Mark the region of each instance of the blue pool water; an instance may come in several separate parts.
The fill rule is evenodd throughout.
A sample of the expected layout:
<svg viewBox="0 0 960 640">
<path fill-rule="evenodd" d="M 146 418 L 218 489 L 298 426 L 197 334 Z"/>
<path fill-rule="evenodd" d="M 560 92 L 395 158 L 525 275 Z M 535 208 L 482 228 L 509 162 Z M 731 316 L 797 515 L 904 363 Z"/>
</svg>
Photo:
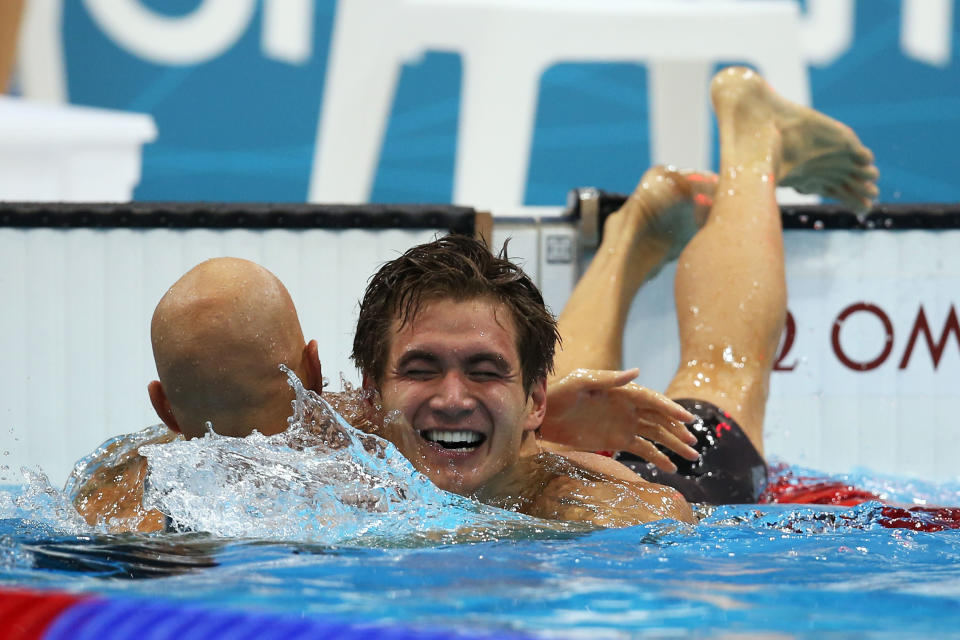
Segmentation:
<svg viewBox="0 0 960 640">
<path fill-rule="evenodd" d="M 65 536 L 21 518 L 0 521 L 0 584 L 180 600 L 208 605 L 291 613 L 328 620 L 398 624 L 415 627 L 484 630 L 509 629 L 559 637 L 663 637 L 733 632 L 818 637 L 824 632 L 849 632 L 851 637 L 960 636 L 960 531 L 928 533 L 882 528 L 872 523 L 879 509 L 873 502 L 853 509 L 727 507 L 718 510 L 695 527 L 663 522 L 624 529 L 565 534 L 521 532 L 497 540 L 426 545 L 423 541 L 375 546 L 313 544 L 219 538 L 198 534 L 167 536 Z"/>
<path fill-rule="evenodd" d="M 610 531 L 549 523 L 490 508 L 435 490 L 389 449 L 370 454 L 354 440 L 346 448 L 296 447 L 256 437 L 241 440 L 214 437 L 162 446 L 147 452 L 152 464 L 164 463 L 167 473 L 156 478 L 149 493 L 193 533 L 112 535 L 87 526 L 72 512 L 67 495 L 50 487 L 41 475 L 28 475 L 23 485 L 0 490 L 0 585 L 182 602 L 209 607 L 267 611 L 322 620 L 470 631 L 518 631 L 545 637 L 594 638 L 751 636 L 756 637 L 960 637 L 960 530 L 929 532 L 881 527 L 881 505 L 875 501 L 852 508 L 789 505 L 729 506 L 705 512 L 697 527 L 666 521 Z M 847 479 L 895 500 L 960 505 L 960 487 L 930 486 L 864 472 Z"/>
</svg>

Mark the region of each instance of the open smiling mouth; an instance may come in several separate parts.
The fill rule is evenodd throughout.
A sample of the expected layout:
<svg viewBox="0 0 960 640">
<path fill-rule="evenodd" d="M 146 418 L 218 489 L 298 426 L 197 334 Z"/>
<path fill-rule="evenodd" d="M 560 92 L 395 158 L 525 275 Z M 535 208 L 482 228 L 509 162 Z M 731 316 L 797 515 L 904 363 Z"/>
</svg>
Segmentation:
<svg viewBox="0 0 960 640">
<path fill-rule="evenodd" d="M 469 431 L 424 430 L 419 432 L 421 436 L 428 441 L 437 444 L 446 449 L 461 451 L 471 451 L 477 448 L 485 442 L 487 436 L 481 433 Z"/>
</svg>

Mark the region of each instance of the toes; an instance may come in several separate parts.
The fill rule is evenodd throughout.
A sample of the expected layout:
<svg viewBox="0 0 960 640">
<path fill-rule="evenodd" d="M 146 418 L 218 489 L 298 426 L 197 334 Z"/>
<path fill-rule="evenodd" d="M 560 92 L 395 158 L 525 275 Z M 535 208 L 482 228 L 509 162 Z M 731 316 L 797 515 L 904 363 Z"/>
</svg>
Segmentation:
<svg viewBox="0 0 960 640">
<path fill-rule="evenodd" d="M 848 184 L 843 184 L 829 187 L 824 190 L 825 195 L 838 201 L 856 213 L 862 213 L 868 211 L 872 205 L 872 198 L 867 195 L 867 193 L 855 188 Z"/>
<path fill-rule="evenodd" d="M 861 144 L 856 144 L 851 149 L 851 155 L 855 162 L 860 165 L 865 166 L 873 165 L 874 161 L 874 155 L 870 150 Z"/>
<path fill-rule="evenodd" d="M 844 184 L 846 191 L 856 197 L 872 201 L 878 197 L 879 191 L 875 183 L 871 181 L 865 181 L 854 178 L 849 178 Z"/>
<path fill-rule="evenodd" d="M 872 165 L 866 166 L 856 166 L 851 169 L 850 174 L 854 179 L 864 182 L 876 182 L 879 177 L 879 172 L 876 167 Z"/>
</svg>

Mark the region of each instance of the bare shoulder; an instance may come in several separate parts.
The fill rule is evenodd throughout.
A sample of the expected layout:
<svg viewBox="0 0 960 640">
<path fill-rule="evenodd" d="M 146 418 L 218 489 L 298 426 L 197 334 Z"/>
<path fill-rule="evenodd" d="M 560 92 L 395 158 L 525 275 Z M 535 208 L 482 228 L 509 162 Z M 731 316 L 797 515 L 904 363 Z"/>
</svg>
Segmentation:
<svg viewBox="0 0 960 640">
<path fill-rule="evenodd" d="M 655 487 L 660 487 L 663 485 L 656 485 L 645 480 L 623 464 L 610 457 L 589 452 L 579 451 L 564 451 L 560 455 L 585 469 L 604 474 L 624 481 L 637 482 Z"/>
<path fill-rule="evenodd" d="M 620 463 L 610 458 L 587 452 L 565 451 L 553 454 L 555 477 L 546 485 L 532 505 L 530 514 L 542 518 L 581 521 L 609 527 L 626 526 L 663 519 L 671 519 L 691 523 L 696 521 L 689 503 L 673 488 L 648 482 Z"/>
</svg>

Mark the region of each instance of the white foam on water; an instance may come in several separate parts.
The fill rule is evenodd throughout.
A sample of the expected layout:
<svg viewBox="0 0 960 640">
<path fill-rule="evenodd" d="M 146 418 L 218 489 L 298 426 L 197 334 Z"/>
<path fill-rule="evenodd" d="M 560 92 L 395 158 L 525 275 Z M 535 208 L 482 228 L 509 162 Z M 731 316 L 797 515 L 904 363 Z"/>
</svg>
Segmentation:
<svg viewBox="0 0 960 640">
<path fill-rule="evenodd" d="M 414 468 L 390 442 L 351 427 L 323 398 L 309 390 L 288 370 L 288 379 L 295 392 L 294 411 L 286 431 L 268 438 L 256 432 L 243 439 L 208 433 L 205 437 L 139 447 L 150 463 L 144 505 L 168 515 L 178 529 L 205 532 L 223 537 L 305 541 L 332 544 L 354 541 L 417 536 L 439 539 L 465 529 L 499 531 L 521 527 L 554 528 L 553 524 L 492 507 L 440 490 Z"/>
<path fill-rule="evenodd" d="M 68 535 L 79 535 L 93 532 L 74 507 L 72 500 L 68 494 L 52 486 L 47 476 L 38 468 L 32 469 L 24 467 L 21 471 L 25 482 L 18 488 L 13 490 L 0 490 L 0 519 L 18 519 L 30 521 L 40 529 L 48 528 L 59 534 Z"/>
</svg>

